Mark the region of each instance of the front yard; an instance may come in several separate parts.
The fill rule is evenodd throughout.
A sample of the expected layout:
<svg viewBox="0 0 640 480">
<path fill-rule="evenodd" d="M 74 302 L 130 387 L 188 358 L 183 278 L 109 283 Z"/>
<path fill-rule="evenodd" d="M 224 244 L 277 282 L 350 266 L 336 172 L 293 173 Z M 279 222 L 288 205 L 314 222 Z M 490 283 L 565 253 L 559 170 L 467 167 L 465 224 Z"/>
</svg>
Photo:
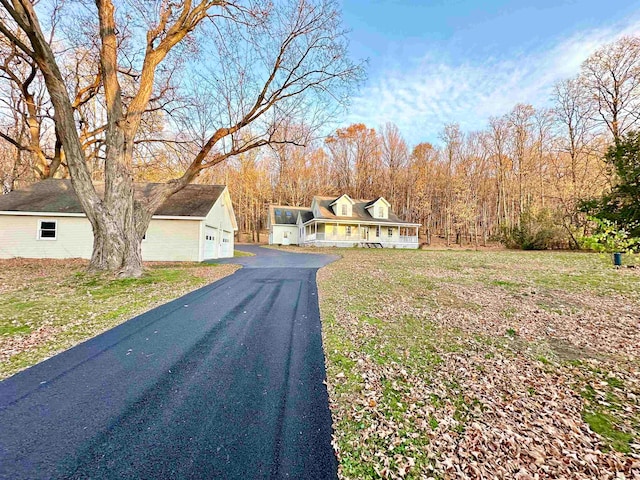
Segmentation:
<svg viewBox="0 0 640 480">
<path fill-rule="evenodd" d="M 0 260 L 0 380 L 119 324 L 139 314 L 234 272 L 238 267 L 231 265 L 175 264 L 160 263 L 148 264 L 146 273 L 140 279 L 116 279 L 85 274 L 86 262 L 81 260 L 35 260 L 16 259 L 12 260 Z"/>
<path fill-rule="evenodd" d="M 343 254 L 343 259 L 320 270 L 318 274 L 329 389 L 341 478 L 520 478 L 640 478 L 640 270 L 632 269 L 613 270 L 610 259 L 593 254 L 537 252 L 410 251 L 345 249 L 334 251 L 325 249 L 318 252 Z"/>
</svg>

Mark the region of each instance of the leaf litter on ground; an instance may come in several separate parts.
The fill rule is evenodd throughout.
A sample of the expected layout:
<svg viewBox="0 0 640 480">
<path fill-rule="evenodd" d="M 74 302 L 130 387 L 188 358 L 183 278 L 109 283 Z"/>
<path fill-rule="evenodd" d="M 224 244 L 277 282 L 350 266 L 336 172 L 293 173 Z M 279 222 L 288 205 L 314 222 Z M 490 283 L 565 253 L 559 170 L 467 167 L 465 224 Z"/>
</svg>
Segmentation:
<svg viewBox="0 0 640 480">
<path fill-rule="evenodd" d="M 616 273 L 596 255 L 510 252 L 438 252 L 370 251 L 354 249 L 341 251 L 343 259 L 320 270 L 318 275 L 331 407 L 334 423 L 334 447 L 339 459 L 339 477 L 344 479 L 359 478 L 640 479 L 640 297 L 640 276 L 635 272 Z M 602 282 L 593 282 L 585 272 L 601 277 Z M 555 270 L 560 278 L 548 279 Z"/>
</svg>

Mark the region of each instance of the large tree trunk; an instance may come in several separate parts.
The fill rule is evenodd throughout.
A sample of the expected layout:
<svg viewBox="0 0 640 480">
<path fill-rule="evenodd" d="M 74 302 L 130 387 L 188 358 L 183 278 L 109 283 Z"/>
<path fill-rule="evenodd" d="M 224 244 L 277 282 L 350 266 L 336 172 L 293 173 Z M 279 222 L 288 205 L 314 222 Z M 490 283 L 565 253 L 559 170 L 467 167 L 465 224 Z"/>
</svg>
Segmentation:
<svg viewBox="0 0 640 480">
<path fill-rule="evenodd" d="M 113 272 L 122 277 L 139 277 L 143 271 L 141 247 L 141 242 L 150 221 L 151 214 L 133 200 L 132 196 L 120 198 L 111 202 L 110 210 L 102 215 L 97 215 L 92 223 L 94 238 L 92 258 L 88 269 L 93 272 L 108 271 Z"/>
</svg>

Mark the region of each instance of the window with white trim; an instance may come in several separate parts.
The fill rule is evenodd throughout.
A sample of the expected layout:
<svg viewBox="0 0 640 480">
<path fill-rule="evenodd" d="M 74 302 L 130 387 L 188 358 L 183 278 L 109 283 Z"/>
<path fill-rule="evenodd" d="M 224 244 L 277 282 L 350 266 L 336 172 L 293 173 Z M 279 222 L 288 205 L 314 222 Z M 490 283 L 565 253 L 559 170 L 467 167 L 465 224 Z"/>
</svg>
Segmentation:
<svg viewBox="0 0 640 480">
<path fill-rule="evenodd" d="M 346 237 L 351 236 L 351 226 L 347 226 L 345 227 Z"/>
<path fill-rule="evenodd" d="M 388 230 L 388 236 L 391 237 L 393 236 L 393 228 L 389 227 Z"/>
<path fill-rule="evenodd" d="M 381 235 L 381 228 L 378 224 L 378 226 L 376 226 L 376 236 L 378 239 Z"/>
<path fill-rule="evenodd" d="M 40 240 L 57 240 L 57 220 L 39 220 L 38 227 L 38 233 L 37 238 Z"/>
<path fill-rule="evenodd" d="M 378 209 L 378 217 L 380 218 L 384 218 L 384 208 L 383 206 L 379 206 Z"/>
<path fill-rule="evenodd" d="M 341 212 L 342 216 L 348 216 L 347 204 L 342 204 L 341 207 Z"/>
</svg>

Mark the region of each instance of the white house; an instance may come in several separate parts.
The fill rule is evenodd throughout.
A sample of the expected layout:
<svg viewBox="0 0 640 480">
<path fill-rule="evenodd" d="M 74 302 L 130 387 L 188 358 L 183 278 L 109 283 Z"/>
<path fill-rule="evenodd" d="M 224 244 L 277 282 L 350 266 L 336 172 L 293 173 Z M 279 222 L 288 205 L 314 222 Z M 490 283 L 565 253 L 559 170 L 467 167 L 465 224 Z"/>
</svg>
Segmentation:
<svg viewBox="0 0 640 480">
<path fill-rule="evenodd" d="M 271 205 L 269 209 L 267 221 L 267 227 L 269 231 L 269 244 L 284 245 L 299 245 L 299 229 L 296 222 L 300 214 L 305 218 L 310 215 L 310 210 L 305 207 L 295 207 Z"/>
<path fill-rule="evenodd" d="M 50 179 L 35 183 L 24 189 L 0 196 L 0 258 L 91 258 L 93 239 L 92 227 L 83 211 L 73 188 L 69 180 Z M 168 199 L 156 212 L 151 221 L 142 244 L 142 256 L 144 261 L 201 261 L 210 259 L 232 257 L 234 250 L 234 233 L 238 229 L 228 189 L 221 185 L 189 185 Z M 149 194 L 153 184 L 136 184 L 136 195 L 142 197 Z"/>
<path fill-rule="evenodd" d="M 418 231 L 420 224 L 403 221 L 392 210 L 390 203 L 382 197 L 372 200 L 354 200 L 345 194 L 338 197 L 330 197 L 314 196 L 310 208 L 281 206 L 275 205 L 270 206 L 268 215 L 269 243 L 283 245 L 293 244 L 302 245 L 349 247 L 353 246 L 395 248 L 419 248 Z"/>
</svg>

